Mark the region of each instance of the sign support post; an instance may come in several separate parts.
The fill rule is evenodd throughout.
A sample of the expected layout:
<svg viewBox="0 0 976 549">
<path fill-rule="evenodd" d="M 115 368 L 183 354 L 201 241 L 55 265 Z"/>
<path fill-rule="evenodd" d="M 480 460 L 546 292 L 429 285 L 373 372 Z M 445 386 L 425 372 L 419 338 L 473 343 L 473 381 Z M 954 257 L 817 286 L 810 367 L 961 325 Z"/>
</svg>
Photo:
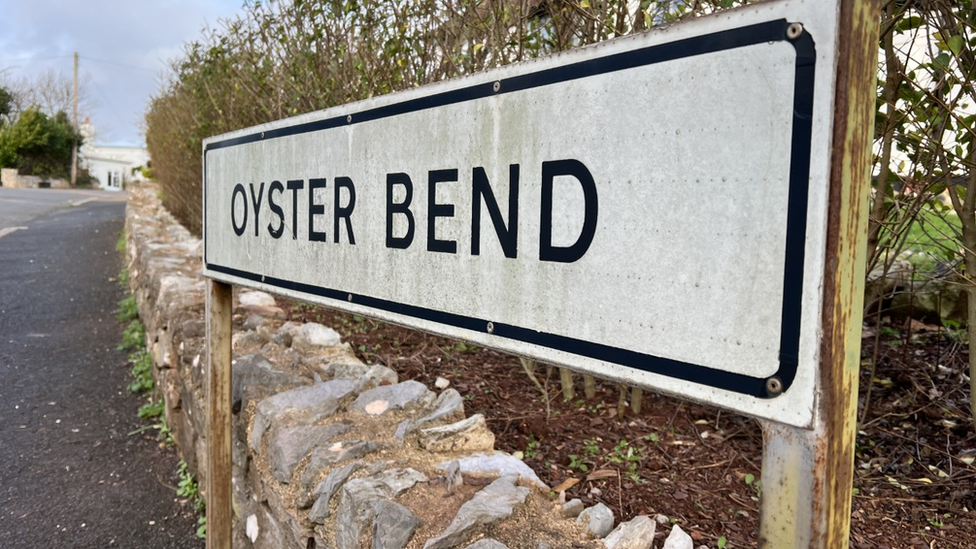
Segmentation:
<svg viewBox="0 0 976 549">
<path fill-rule="evenodd" d="M 206 301 L 207 337 L 208 400 L 207 405 L 207 507 L 206 512 L 207 520 L 206 549 L 230 549 L 232 545 L 232 438 L 231 389 L 232 385 L 231 346 L 232 324 L 232 285 L 210 279 Z"/>
<path fill-rule="evenodd" d="M 762 466 L 763 495 L 760 512 L 759 548 L 780 548 L 841 549 L 849 546 L 854 450 L 857 426 L 857 400 L 861 325 L 860 314 L 863 307 L 866 233 L 872 135 L 874 126 L 876 65 L 879 24 L 879 4 L 877 0 L 842 0 L 839 5 L 838 62 L 832 140 L 821 346 L 821 386 L 812 430 L 763 420 L 764 450 Z"/>
</svg>

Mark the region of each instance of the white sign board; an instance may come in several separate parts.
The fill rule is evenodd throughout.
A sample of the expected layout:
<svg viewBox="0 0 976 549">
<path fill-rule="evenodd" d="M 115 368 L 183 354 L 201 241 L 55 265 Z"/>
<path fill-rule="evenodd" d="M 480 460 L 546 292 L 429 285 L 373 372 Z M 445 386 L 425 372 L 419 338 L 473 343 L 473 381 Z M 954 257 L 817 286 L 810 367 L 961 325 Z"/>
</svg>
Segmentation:
<svg viewBox="0 0 976 549">
<path fill-rule="evenodd" d="M 214 137 L 204 142 L 204 260 L 206 276 L 381 318 L 796 426 L 811 424 L 817 382 L 836 16 L 811 3 L 788 1 L 763 4 L 556 56 Z"/>
</svg>

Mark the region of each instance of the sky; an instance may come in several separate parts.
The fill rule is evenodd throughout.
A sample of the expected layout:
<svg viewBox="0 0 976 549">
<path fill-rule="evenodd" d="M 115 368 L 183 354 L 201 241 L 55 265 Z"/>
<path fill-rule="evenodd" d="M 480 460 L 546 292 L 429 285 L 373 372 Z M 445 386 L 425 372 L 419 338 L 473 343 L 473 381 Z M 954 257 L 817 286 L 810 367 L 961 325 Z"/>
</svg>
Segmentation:
<svg viewBox="0 0 976 549">
<path fill-rule="evenodd" d="M 142 120 L 151 95 L 156 93 L 171 61 L 181 56 L 183 43 L 199 38 L 203 28 L 218 26 L 220 21 L 242 12 L 242 0 L 0 0 L 0 82 L 34 76 L 51 68 L 71 78 L 73 52 L 79 53 L 79 78 L 87 81 L 87 94 L 93 103 L 90 112 L 79 113 L 81 121 L 88 116 L 96 131 L 96 144 L 144 146 Z"/>
</svg>

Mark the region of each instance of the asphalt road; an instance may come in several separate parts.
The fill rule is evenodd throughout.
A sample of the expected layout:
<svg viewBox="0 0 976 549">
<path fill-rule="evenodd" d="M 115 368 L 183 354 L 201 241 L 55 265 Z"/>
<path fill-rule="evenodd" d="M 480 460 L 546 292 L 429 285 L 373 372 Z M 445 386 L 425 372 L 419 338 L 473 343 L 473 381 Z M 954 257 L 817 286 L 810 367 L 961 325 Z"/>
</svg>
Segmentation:
<svg viewBox="0 0 976 549">
<path fill-rule="evenodd" d="M 124 195 L 93 191 L 21 190 L 0 188 L 0 547 L 35 549 L 55 547 L 82 548 L 200 548 L 204 544 L 195 538 L 195 514 L 175 496 L 177 455 L 172 449 L 161 449 L 151 433 L 128 434 L 146 424 L 136 416 L 143 399 L 126 391 L 129 378 L 126 353 L 116 350 L 123 329 L 115 319 L 116 304 L 124 295 L 114 281 L 122 264 L 114 246 L 123 227 Z"/>
</svg>

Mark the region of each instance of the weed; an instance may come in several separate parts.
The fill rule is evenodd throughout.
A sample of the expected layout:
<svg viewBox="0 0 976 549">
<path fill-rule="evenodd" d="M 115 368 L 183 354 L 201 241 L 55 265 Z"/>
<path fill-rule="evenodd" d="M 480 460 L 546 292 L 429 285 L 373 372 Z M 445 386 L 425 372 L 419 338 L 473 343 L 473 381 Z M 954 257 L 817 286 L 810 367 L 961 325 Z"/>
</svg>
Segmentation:
<svg viewBox="0 0 976 549">
<path fill-rule="evenodd" d="M 606 460 L 612 463 L 626 464 L 627 470 L 624 474 L 630 480 L 638 484 L 642 484 L 646 481 L 640 477 L 637 471 L 641 458 L 639 448 L 630 445 L 626 439 L 622 439 L 615 445 L 611 454 L 607 455 Z"/>
<path fill-rule="evenodd" d="M 569 468 L 572 469 L 576 469 L 582 472 L 587 472 L 589 468 L 585 462 L 585 458 L 580 456 L 576 454 L 569 454 L 570 461 Z"/>
<path fill-rule="evenodd" d="M 162 440 L 164 445 L 168 447 L 173 446 L 175 442 L 172 435 L 172 431 L 166 422 L 165 417 L 160 417 L 161 421 L 153 426 L 159 430 L 157 437 L 157 439 Z"/>
<path fill-rule="evenodd" d="M 717 544 L 718 549 L 725 549 L 727 545 L 727 538 L 724 536 L 720 536 L 717 540 L 716 544 Z"/>
<path fill-rule="evenodd" d="M 534 438 L 531 434 L 528 438 L 528 442 L 526 448 L 524 452 L 524 457 L 527 459 L 532 459 L 538 456 L 539 452 L 539 448 L 540 442 Z"/>
<path fill-rule="evenodd" d="M 206 516 L 202 516 L 198 518 L 197 524 L 198 526 L 196 531 L 196 535 L 198 539 L 206 539 L 207 521 Z"/>
<path fill-rule="evenodd" d="M 115 246 L 116 251 L 123 254 L 126 250 L 126 243 L 125 232 L 126 231 L 122 230 L 118 239 Z"/>
<path fill-rule="evenodd" d="M 177 496 L 190 500 L 194 506 L 195 511 L 199 513 L 203 512 L 206 506 L 205 501 L 201 495 L 197 481 L 194 474 L 189 472 L 187 463 L 181 459 L 178 466 L 179 481 L 177 491 Z"/>
<path fill-rule="evenodd" d="M 651 433 L 642 437 L 645 442 L 649 442 L 656 443 L 659 441 L 659 436 L 655 433 Z"/>
<path fill-rule="evenodd" d="M 152 375 L 152 360 L 151 355 L 144 349 L 131 354 L 130 353 L 129 360 L 132 365 L 131 374 L 134 379 L 128 386 L 129 391 L 137 394 L 146 392 L 152 390 L 154 386 Z"/>
<path fill-rule="evenodd" d="M 122 341 L 117 348 L 121 351 L 129 351 L 141 348 L 145 345 L 145 328 L 139 320 L 132 320 L 123 331 L 122 337 Z"/>
<path fill-rule="evenodd" d="M 138 317 L 138 305 L 134 295 L 130 295 L 119 302 L 117 312 L 117 320 L 121 323 L 127 323 L 137 319 Z"/>
<path fill-rule="evenodd" d="M 602 451 L 596 439 L 583 439 L 584 446 L 583 450 L 590 458 L 595 457 Z"/>
<path fill-rule="evenodd" d="M 744 482 L 754 490 L 756 494 L 757 499 L 761 497 L 762 489 L 762 481 L 755 478 L 754 474 L 747 473 L 744 478 Z"/>
<path fill-rule="evenodd" d="M 120 287 L 124 288 L 128 288 L 129 276 L 129 271 L 127 266 L 120 271 L 117 281 Z"/>
<path fill-rule="evenodd" d="M 967 331 L 960 321 L 952 319 L 943 319 L 942 323 L 946 329 L 946 333 L 953 342 L 963 344 L 967 343 Z"/>
<path fill-rule="evenodd" d="M 901 333 L 898 329 L 888 326 L 880 326 L 880 334 L 883 338 L 890 339 L 898 339 L 902 338 Z"/>
<path fill-rule="evenodd" d="M 140 407 L 138 411 L 138 414 L 141 419 L 152 420 L 159 418 L 163 414 L 164 408 L 164 402 L 161 400 L 156 402 L 148 402 Z"/>
</svg>

